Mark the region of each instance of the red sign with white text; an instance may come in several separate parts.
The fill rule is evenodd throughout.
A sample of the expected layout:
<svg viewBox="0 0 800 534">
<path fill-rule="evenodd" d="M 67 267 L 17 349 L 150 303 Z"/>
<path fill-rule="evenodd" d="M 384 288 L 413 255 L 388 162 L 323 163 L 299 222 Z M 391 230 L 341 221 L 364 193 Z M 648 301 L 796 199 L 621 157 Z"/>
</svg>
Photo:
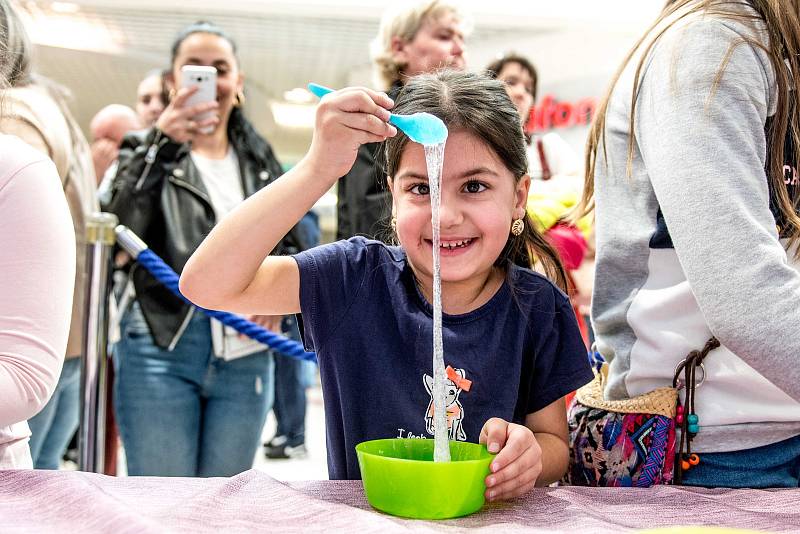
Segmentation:
<svg viewBox="0 0 800 534">
<path fill-rule="evenodd" d="M 536 132 L 545 131 L 555 128 L 563 128 L 589 125 L 594 115 L 597 102 L 597 98 L 589 97 L 572 102 L 561 102 L 556 100 L 554 96 L 548 94 L 541 98 L 537 104 L 531 109 L 528 121 L 525 125 L 525 132 Z"/>
</svg>

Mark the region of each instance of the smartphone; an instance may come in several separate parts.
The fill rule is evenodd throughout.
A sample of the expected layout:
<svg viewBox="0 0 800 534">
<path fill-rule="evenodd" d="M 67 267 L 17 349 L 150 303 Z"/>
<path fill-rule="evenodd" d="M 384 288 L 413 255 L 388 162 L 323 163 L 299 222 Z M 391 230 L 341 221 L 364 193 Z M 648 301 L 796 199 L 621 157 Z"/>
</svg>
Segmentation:
<svg viewBox="0 0 800 534">
<path fill-rule="evenodd" d="M 216 68 L 209 66 L 185 65 L 181 68 L 182 76 L 182 87 L 186 87 L 199 86 L 198 90 L 186 100 L 185 106 L 191 106 L 216 100 L 216 84 L 217 72 Z M 196 116 L 193 120 L 201 121 L 214 115 L 214 111 L 209 111 Z M 212 132 L 214 127 L 210 126 L 200 129 L 201 133 L 208 134 Z"/>
</svg>

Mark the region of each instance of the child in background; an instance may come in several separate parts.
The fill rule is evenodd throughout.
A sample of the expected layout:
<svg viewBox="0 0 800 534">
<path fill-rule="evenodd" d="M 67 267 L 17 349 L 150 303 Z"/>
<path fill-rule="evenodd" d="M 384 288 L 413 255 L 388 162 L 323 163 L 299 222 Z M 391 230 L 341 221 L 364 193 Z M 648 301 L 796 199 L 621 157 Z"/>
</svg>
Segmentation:
<svg viewBox="0 0 800 534">
<path fill-rule="evenodd" d="M 318 354 L 326 415 L 329 475 L 336 479 L 360 478 L 354 446 L 364 440 L 398 437 L 430 437 L 433 429 L 426 419 L 430 395 L 425 388 L 432 372 L 432 229 L 428 177 L 423 148 L 387 123 L 393 103 L 385 94 L 365 89 L 345 89 L 326 96 L 318 107 L 313 142 L 307 156 L 286 175 L 245 203 L 217 226 L 185 266 L 180 289 L 198 305 L 247 313 L 281 314 L 303 312 L 305 341 Z M 507 499 L 559 479 L 567 467 L 567 430 L 563 396 L 591 379 L 584 346 L 568 298 L 553 282 L 531 270 L 532 254 L 539 268 L 563 285 L 565 277 L 554 250 L 534 229 L 525 209 L 529 185 L 524 140 L 517 112 L 500 82 L 478 75 L 448 71 L 413 78 L 402 90 L 394 112 L 408 114 L 424 110 L 440 117 L 451 131 L 445 148 L 441 212 L 441 267 L 445 363 L 451 367 L 448 423 L 450 438 L 484 443 L 496 454 L 486 481 L 488 500 Z M 386 141 L 388 186 L 392 194 L 393 223 L 400 247 L 356 237 L 319 247 L 291 257 L 266 257 L 277 241 L 351 166 L 361 143 Z"/>
<path fill-rule="evenodd" d="M 532 179 L 527 208 L 536 227 L 558 251 L 569 281 L 569 293 L 584 340 L 589 345 L 589 328 L 584 316 L 588 311 L 591 295 L 591 283 L 592 261 L 589 244 L 591 233 L 591 221 L 586 217 L 572 225 L 568 220 L 571 212 L 580 199 L 582 188 L 582 179 L 578 177 L 578 158 L 566 142 L 555 131 L 543 135 L 527 134 L 529 171 Z M 487 75 L 503 82 L 510 98 L 517 108 L 524 130 L 537 96 L 538 74 L 534 66 L 526 57 L 513 53 L 507 53 L 492 62 L 486 69 Z"/>
</svg>

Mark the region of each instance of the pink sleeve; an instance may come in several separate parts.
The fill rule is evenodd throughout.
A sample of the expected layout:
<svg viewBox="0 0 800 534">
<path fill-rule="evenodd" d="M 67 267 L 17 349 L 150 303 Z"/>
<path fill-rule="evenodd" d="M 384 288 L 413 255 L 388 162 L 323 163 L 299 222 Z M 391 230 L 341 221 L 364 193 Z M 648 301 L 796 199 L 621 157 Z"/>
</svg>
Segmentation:
<svg viewBox="0 0 800 534">
<path fill-rule="evenodd" d="M 75 270 L 75 237 L 72 222 L 59 177 L 52 162 L 15 139 L 4 136 L 0 141 L 4 172 L 0 176 L 0 428 L 25 420 L 36 414 L 49 399 L 58 380 L 68 337 Z"/>
<path fill-rule="evenodd" d="M 557 250 L 560 256 L 565 269 L 569 271 L 577 269 L 581 265 L 587 249 L 587 244 L 583 235 L 579 229 L 573 225 L 569 225 L 562 223 L 558 223 L 552 227 L 545 233 L 545 237 Z"/>
</svg>

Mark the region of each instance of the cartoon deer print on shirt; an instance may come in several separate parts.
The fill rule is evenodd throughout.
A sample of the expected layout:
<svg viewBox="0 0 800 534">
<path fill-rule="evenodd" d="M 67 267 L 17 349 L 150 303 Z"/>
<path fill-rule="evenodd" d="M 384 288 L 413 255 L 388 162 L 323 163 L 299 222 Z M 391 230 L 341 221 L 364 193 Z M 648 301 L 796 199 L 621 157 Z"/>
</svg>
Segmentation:
<svg viewBox="0 0 800 534">
<path fill-rule="evenodd" d="M 445 401 L 448 430 L 448 436 L 450 440 L 466 441 L 467 438 L 462 425 L 464 417 L 464 410 L 462 405 L 459 400 L 459 395 L 463 389 L 456 382 L 463 384 L 471 383 L 466 379 L 466 372 L 462 369 L 453 369 L 448 367 L 448 378 L 445 383 L 446 397 Z M 425 416 L 426 430 L 429 434 L 434 435 L 434 415 L 433 390 L 433 377 L 425 373 L 423 379 L 426 390 L 431 397 Z"/>
</svg>

